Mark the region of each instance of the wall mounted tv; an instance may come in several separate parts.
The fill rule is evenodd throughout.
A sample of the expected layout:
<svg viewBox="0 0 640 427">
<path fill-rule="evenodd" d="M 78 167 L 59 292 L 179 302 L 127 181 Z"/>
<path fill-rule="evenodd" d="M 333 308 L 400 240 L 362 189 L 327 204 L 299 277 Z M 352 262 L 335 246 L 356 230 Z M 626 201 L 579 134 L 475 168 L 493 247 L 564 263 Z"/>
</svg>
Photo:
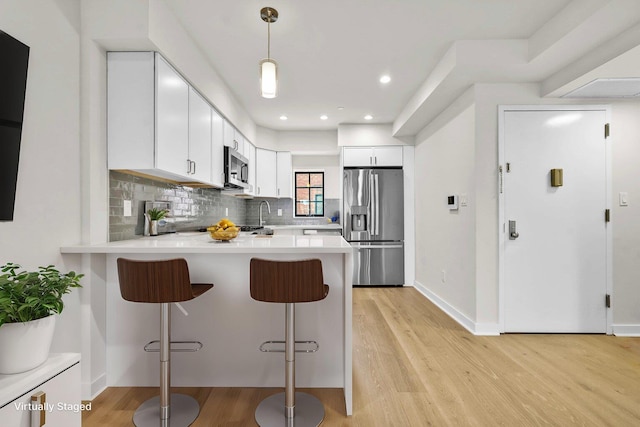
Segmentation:
<svg viewBox="0 0 640 427">
<path fill-rule="evenodd" d="M 0 30 L 0 221 L 13 221 L 20 148 L 26 87 L 29 52 L 29 47 Z"/>
</svg>

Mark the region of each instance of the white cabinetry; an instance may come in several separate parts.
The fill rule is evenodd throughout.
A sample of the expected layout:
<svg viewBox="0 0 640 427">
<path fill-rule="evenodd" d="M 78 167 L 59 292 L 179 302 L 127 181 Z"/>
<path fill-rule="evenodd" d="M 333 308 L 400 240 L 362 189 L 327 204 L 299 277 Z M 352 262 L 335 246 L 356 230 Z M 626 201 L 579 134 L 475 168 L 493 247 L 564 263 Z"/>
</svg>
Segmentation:
<svg viewBox="0 0 640 427">
<path fill-rule="evenodd" d="M 224 122 L 226 122 L 213 108 L 211 111 L 211 168 L 211 184 L 218 187 L 223 187 L 225 179 L 224 174 Z"/>
<path fill-rule="evenodd" d="M 108 169 L 131 170 L 180 182 L 192 182 L 211 183 L 212 174 L 211 169 L 212 156 L 211 149 L 211 106 L 156 52 L 109 52 L 107 57 L 108 67 L 107 79 L 108 107 Z"/>
<path fill-rule="evenodd" d="M 191 176 L 198 181 L 206 182 L 210 182 L 212 177 L 211 172 L 212 152 L 212 109 L 209 105 L 193 88 L 189 88 L 189 113 L 188 117 L 189 127 L 189 156 L 188 160 Z"/>
<path fill-rule="evenodd" d="M 244 152 L 245 142 L 244 138 L 240 132 L 229 122 L 226 120 L 224 120 L 224 145 L 232 148 L 237 151 L 242 155 L 246 157 Z"/>
<path fill-rule="evenodd" d="M 276 160 L 277 174 L 276 178 L 277 184 L 277 189 L 276 196 L 284 198 L 292 198 L 292 156 L 290 152 L 277 152 L 277 162 Z"/>
<path fill-rule="evenodd" d="M 28 406 L 31 402 L 31 396 L 41 392 L 45 393 L 46 410 L 44 414 L 45 426 L 54 426 L 77 427 L 81 426 L 81 390 L 79 354 L 52 354 L 44 364 L 34 369 L 21 374 L 5 375 L 0 375 L 0 422 L 3 426 L 20 427 L 30 427 L 41 423 L 32 424 L 31 419 L 43 415 L 40 411 L 30 411 Z"/>
<path fill-rule="evenodd" d="M 255 195 L 256 189 L 256 149 L 254 145 L 245 140 L 245 156 L 248 160 L 248 181 L 250 188 L 245 190 L 245 194 L 251 195 Z"/>
<path fill-rule="evenodd" d="M 367 167 L 402 166 L 402 146 L 379 146 L 377 147 L 345 147 L 343 150 L 343 166 L 348 167 Z"/>
<path fill-rule="evenodd" d="M 258 148 L 256 148 L 256 188 L 255 195 L 261 197 L 277 197 L 277 169 L 276 165 L 277 161 L 277 153 L 274 151 Z"/>
</svg>

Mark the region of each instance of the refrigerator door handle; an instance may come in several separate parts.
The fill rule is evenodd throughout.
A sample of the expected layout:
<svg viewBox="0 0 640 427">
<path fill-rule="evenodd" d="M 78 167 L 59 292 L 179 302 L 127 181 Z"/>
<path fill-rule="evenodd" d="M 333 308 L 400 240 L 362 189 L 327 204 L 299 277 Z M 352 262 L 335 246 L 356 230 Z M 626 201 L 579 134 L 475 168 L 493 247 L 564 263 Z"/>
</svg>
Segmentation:
<svg viewBox="0 0 640 427">
<path fill-rule="evenodd" d="M 376 220 L 375 215 L 375 211 L 376 201 L 375 200 L 374 175 L 370 173 L 369 178 L 369 211 L 368 209 L 369 215 L 369 228 L 371 236 L 375 236 L 375 222 Z"/>
<path fill-rule="evenodd" d="M 362 249 L 402 249 L 404 245 L 362 245 L 352 244 L 352 247 L 359 250 Z"/>
<path fill-rule="evenodd" d="M 380 203 L 379 196 L 379 189 L 378 174 L 374 174 L 375 184 L 375 212 L 376 210 L 375 217 L 375 234 L 378 235 L 380 234 L 379 225 L 380 225 L 379 214 Z"/>
</svg>

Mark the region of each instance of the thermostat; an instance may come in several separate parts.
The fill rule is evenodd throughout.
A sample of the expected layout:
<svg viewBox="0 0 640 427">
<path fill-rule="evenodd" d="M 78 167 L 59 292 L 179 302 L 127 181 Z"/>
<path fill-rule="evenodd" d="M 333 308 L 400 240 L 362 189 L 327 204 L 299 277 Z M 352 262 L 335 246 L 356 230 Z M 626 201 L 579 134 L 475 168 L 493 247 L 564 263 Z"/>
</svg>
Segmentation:
<svg viewBox="0 0 640 427">
<path fill-rule="evenodd" d="M 458 210 L 458 196 L 456 195 L 452 195 L 447 197 L 447 203 L 449 210 Z"/>
</svg>

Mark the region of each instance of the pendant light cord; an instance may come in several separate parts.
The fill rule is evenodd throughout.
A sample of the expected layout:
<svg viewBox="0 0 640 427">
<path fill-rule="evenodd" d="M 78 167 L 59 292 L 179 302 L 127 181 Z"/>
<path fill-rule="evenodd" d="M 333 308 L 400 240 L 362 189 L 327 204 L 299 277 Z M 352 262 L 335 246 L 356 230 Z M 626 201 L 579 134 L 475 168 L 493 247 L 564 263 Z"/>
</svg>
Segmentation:
<svg viewBox="0 0 640 427">
<path fill-rule="evenodd" d="M 268 54 L 267 59 L 270 59 L 270 32 L 271 14 L 271 9 L 268 9 L 267 13 L 268 15 L 268 21 L 267 19 L 268 27 Z"/>
</svg>

